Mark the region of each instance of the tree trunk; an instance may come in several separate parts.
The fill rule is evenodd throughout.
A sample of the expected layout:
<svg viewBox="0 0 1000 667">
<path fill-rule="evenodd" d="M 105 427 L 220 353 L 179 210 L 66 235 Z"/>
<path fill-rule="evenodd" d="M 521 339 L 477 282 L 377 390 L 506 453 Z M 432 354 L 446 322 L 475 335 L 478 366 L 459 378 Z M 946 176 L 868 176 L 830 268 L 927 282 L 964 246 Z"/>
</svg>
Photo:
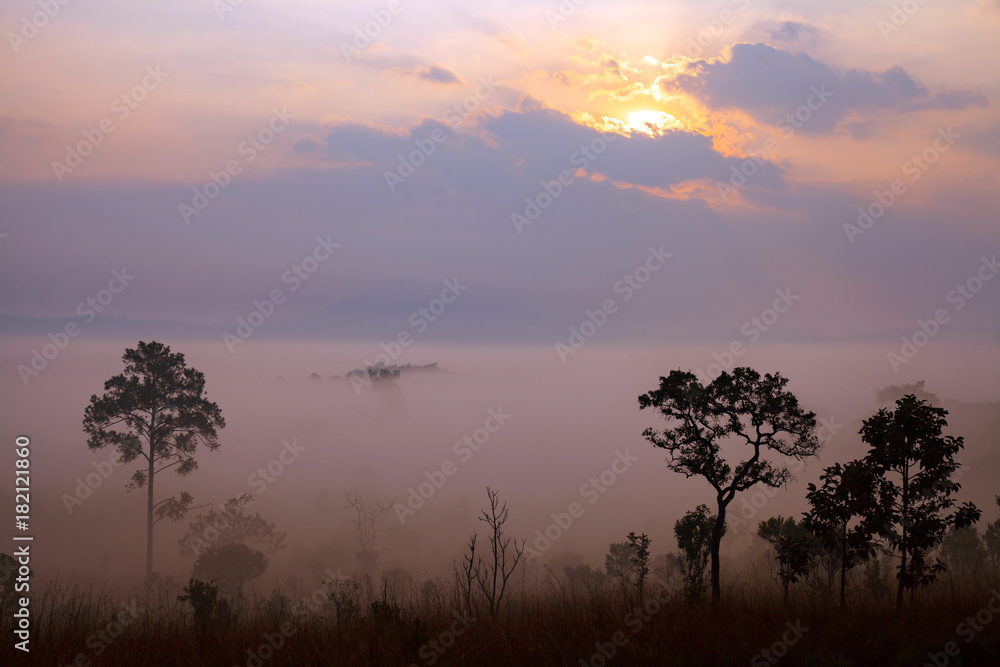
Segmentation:
<svg viewBox="0 0 1000 667">
<path fill-rule="evenodd" d="M 153 569 L 153 520 L 154 498 L 153 484 L 154 468 L 154 461 L 151 448 L 148 476 L 148 491 L 147 514 L 147 542 L 146 565 L 146 575 L 145 577 L 147 585 L 151 584 Z"/>
<path fill-rule="evenodd" d="M 902 609 L 907 569 L 907 559 L 908 545 L 907 543 L 908 533 L 907 529 L 909 521 L 908 512 L 909 507 L 908 484 L 908 468 L 904 468 L 902 472 L 902 523 L 900 547 L 901 559 L 898 580 L 896 604 L 896 609 Z"/>
<path fill-rule="evenodd" d="M 711 576 L 712 598 L 713 604 L 719 604 L 721 597 L 720 572 L 720 548 L 723 531 L 725 524 L 726 506 L 720 496 L 718 504 L 718 512 L 716 521 L 713 527 L 711 539 Z"/>
<path fill-rule="evenodd" d="M 847 521 L 844 521 L 842 530 L 841 551 L 841 566 L 840 589 L 840 607 L 844 609 L 846 598 L 846 576 L 848 569 L 848 564 L 847 553 L 848 549 L 847 538 Z"/>
<path fill-rule="evenodd" d="M 147 544 L 145 580 L 148 587 L 152 582 L 153 566 L 153 525 L 154 503 L 154 487 L 155 443 L 156 409 L 151 410 L 149 426 L 149 446 L 147 490 Z"/>
</svg>

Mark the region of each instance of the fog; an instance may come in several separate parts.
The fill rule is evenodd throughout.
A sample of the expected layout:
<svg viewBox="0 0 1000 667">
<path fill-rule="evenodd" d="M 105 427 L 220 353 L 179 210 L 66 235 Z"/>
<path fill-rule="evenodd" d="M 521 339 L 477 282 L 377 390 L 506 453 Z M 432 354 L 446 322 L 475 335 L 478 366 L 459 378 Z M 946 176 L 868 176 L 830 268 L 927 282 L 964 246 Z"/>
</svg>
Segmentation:
<svg viewBox="0 0 1000 667">
<path fill-rule="evenodd" d="M 249 341 L 231 355 L 220 341 L 161 340 L 206 375 L 207 398 L 218 403 L 226 420 L 217 452 L 198 448 L 198 470 L 183 478 L 168 470 L 155 477 L 156 500 L 187 490 L 200 503 L 218 505 L 244 492 L 253 494 L 251 509 L 287 533 L 286 548 L 269 557 L 269 568 L 252 586 L 263 591 L 290 577 L 316 582 L 326 570 L 356 571 L 354 532 L 343 496 L 345 490 L 358 491 L 370 502 L 388 498 L 403 506 L 422 483 L 427 497 L 412 513 L 387 512 L 379 568 L 405 568 L 419 577 L 446 576 L 471 533 L 486 527 L 475 519 L 487 500 L 486 486 L 499 491 L 510 512 L 507 533 L 538 549 L 538 536 L 574 501 L 584 508 L 534 564 L 555 563 L 577 553 L 590 566 L 603 567 L 607 545 L 633 531 L 649 534 L 654 556 L 675 550 L 673 523 L 700 502 L 714 507 L 712 490 L 703 478 L 688 479 L 667 469 L 664 454 L 641 437 L 645 427 L 663 428 L 659 415 L 638 409 L 637 399 L 672 369 L 707 369 L 726 344 L 637 346 L 588 344 L 562 362 L 553 347 L 412 346 L 395 363 L 419 365 L 438 363 L 439 370 L 403 370 L 394 399 L 365 386 L 357 392 L 343 376 L 380 352 L 378 345 Z M 25 386 L 15 371 L 44 340 L 7 337 L 0 355 L 3 439 L 11 447 L 19 434 L 31 437 L 33 567 L 38 581 L 91 576 L 120 590 L 140 585 L 145 561 L 145 490 L 125 491 L 137 463 L 113 466 L 107 480 L 99 475 L 114 452 L 88 450 L 81 420 L 91 394 L 102 394 L 104 381 L 123 370 L 122 353 L 136 341 L 75 340 Z M 997 485 L 997 431 L 1000 421 L 998 365 L 1000 346 L 991 336 L 957 334 L 927 346 L 896 374 L 886 361 L 885 344 L 845 346 L 786 343 L 753 345 L 733 363 L 789 377 L 789 388 L 821 421 L 822 452 L 797 472 L 795 482 L 764 497 L 757 486 L 730 505 L 730 530 L 722 544 L 730 568 L 738 565 L 758 520 L 803 512 L 805 484 L 816 481 L 823 467 L 858 457 L 867 450 L 857 434 L 861 421 L 877 411 L 876 389 L 922 379 L 952 413 L 946 433 L 966 436 L 959 501 L 972 500 L 991 521 Z M 154 570 L 186 582 L 194 560 L 179 556 L 178 543 L 195 514 L 177 523 L 161 522 L 155 528 Z M 5 508 L 14 506 L 10 485 L 2 493 Z M 603 473 L 612 484 L 586 488 Z M 731 462 L 739 452 L 723 449 Z"/>
</svg>

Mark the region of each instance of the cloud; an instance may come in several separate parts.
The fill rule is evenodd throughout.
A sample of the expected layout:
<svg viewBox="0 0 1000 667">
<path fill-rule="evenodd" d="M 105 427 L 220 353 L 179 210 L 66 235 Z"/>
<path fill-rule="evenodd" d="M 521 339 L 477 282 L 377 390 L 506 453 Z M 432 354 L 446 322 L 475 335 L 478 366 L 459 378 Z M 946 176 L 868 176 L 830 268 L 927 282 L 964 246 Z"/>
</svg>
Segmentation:
<svg viewBox="0 0 1000 667">
<path fill-rule="evenodd" d="M 432 65 L 425 67 L 419 67 L 405 72 L 423 79 L 438 83 L 453 84 L 461 83 L 460 78 L 453 72 L 437 65 Z"/>
<path fill-rule="evenodd" d="M 505 174 L 524 177 L 528 183 L 555 179 L 560 171 L 582 168 L 588 173 L 626 184 L 668 189 L 684 182 L 701 179 L 726 180 L 742 159 L 725 157 L 714 149 L 711 138 L 695 132 L 673 130 L 651 137 L 637 132 L 631 136 L 604 134 L 591 127 L 577 123 L 567 114 L 535 104 L 482 117 L 465 132 L 455 134 L 450 126 L 428 118 L 410 129 L 399 129 L 345 122 L 332 127 L 327 138 L 330 157 L 340 161 L 354 160 L 392 170 L 399 164 L 400 157 L 410 154 L 438 128 L 450 138 L 426 160 L 429 168 L 453 172 L 474 164 L 490 165 Z M 779 166 L 769 163 L 762 166 L 755 177 L 755 187 L 784 188 Z M 606 143 L 608 147 L 593 159 L 583 160 L 581 149 Z"/>
<path fill-rule="evenodd" d="M 855 68 L 842 73 L 802 53 L 794 53 L 762 44 L 734 44 L 727 57 L 690 61 L 677 74 L 662 78 L 659 83 L 665 92 L 686 92 L 711 109 L 737 109 L 745 111 L 757 121 L 771 125 L 807 102 L 816 90 L 824 87 L 831 95 L 800 129 L 806 134 L 827 134 L 837 130 L 842 121 L 877 111 L 907 112 L 932 109 L 955 110 L 988 106 L 988 99 L 976 91 L 948 90 L 932 94 L 901 67 L 876 70 Z"/>
<path fill-rule="evenodd" d="M 789 20 L 778 23 L 775 28 L 767 28 L 772 40 L 780 42 L 794 42 L 801 39 L 814 38 L 821 32 L 818 28 L 810 24 L 802 22 Z"/>
</svg>

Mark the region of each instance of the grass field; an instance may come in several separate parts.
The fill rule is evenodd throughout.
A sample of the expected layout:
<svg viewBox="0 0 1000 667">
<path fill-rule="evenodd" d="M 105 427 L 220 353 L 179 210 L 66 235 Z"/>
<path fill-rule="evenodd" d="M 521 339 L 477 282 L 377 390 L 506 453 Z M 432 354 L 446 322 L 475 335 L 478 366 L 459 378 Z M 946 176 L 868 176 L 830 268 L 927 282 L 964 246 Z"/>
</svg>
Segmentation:
<svg viewBox="0 0 1000 667">
<path fill-rule="evenodd" d="M 31 652 L 14 650 L 10 614 L 5 612 L 0 663 L 7 665 L 246 665 L 250 667 L 285 665 L 685 665 L 812 665 L 999 665 L 1000 656 L 1000 581 L 994 573 L 977 582 L 942 582 L 920 592 L 898 613 L 891 594 L 877 599 L 857 590 L 844 610 L 799 584 L 786 606 L 777 587 L 767 582 L 738 581 L 724 588 L 722 604 L 693 603 L 660 582 L 649 585 L 642 605 L 636 594 L 604 582 L 588 586 L 569 586 L 564 578 L 553 576 L 532 589 L 521 585 L 509 593 L 496 617 L 473 596 L 470 615 L 458 586 L 433 581 L 393 591 L 341 582 L 333 599 L 329 585 L 310 592 L 274 592 L 219 605 L 204 619 L 195 618 L 191 605 L 165 592 L 113 600 L 108 590 L 87 582 L 50 585 L 33 603 Z"/>
</svg>

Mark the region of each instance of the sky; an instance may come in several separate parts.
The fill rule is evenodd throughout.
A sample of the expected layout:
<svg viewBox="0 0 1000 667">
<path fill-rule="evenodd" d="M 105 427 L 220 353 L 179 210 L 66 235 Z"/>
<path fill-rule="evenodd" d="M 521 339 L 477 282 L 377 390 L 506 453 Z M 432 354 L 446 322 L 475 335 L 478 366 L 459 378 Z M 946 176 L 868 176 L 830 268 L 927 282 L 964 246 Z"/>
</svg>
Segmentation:
<svg viewBox="0 0 1000 667">
<path fill-rule="evenodd" d="M 614 388 L 623 400 L 590 445 L 594 467 L 616 449 L 611 423 L 641 433 L 634 397 L 681 364 L 709 377 L 740 362 L 761 362 L 788 375 L 821 415 L 866 416 L 878 386 L 928 379 L 930 389 L 967 402 L 1000 400 L 1000 225 L 999 2 L 602 1 L 520 2 L 178 0 L 165 5 L 107 0 L 9 0 L 0 14 L 0 381 L 14 397 L 1 411 L 5 432 L 25 432 L 28 416 L 55 440 L 78 440 L 85 399 L 119 368 L 123 345 L 155 337 L 215 372 L 237 418 L 233 429 L 252 440 L 267 398 L 240 395 L 240 386 L 283 378 L 342 375 L 381 358 L 399 363 L 439 363 L 453 374 L 473 397 L 450 431 L 431 421 L 421 437 L 428 442 L 472 427 L 495 398 L 491 381 L 518 396 L 518 378 L 539 383 L 523 410 L 555 404 L 572 420 L 574 391 L 601 384 L 582 404 L 597 409 Z M 338 428 L 300 406 L 283 417 L 258 447 L 261 458 L 299 428 L 322 440 Z M 556 417 L 540 415 L 521 446 L 557 437 Z M 82 448 L 77 462 L 59 471 L 58 484 L 68 484 L 93 458 Z M 59 395 L 66 423 L 42 423 Z M 385 493 L 406 495 L 408 476 L 381 485 Z"/>
</svg>

